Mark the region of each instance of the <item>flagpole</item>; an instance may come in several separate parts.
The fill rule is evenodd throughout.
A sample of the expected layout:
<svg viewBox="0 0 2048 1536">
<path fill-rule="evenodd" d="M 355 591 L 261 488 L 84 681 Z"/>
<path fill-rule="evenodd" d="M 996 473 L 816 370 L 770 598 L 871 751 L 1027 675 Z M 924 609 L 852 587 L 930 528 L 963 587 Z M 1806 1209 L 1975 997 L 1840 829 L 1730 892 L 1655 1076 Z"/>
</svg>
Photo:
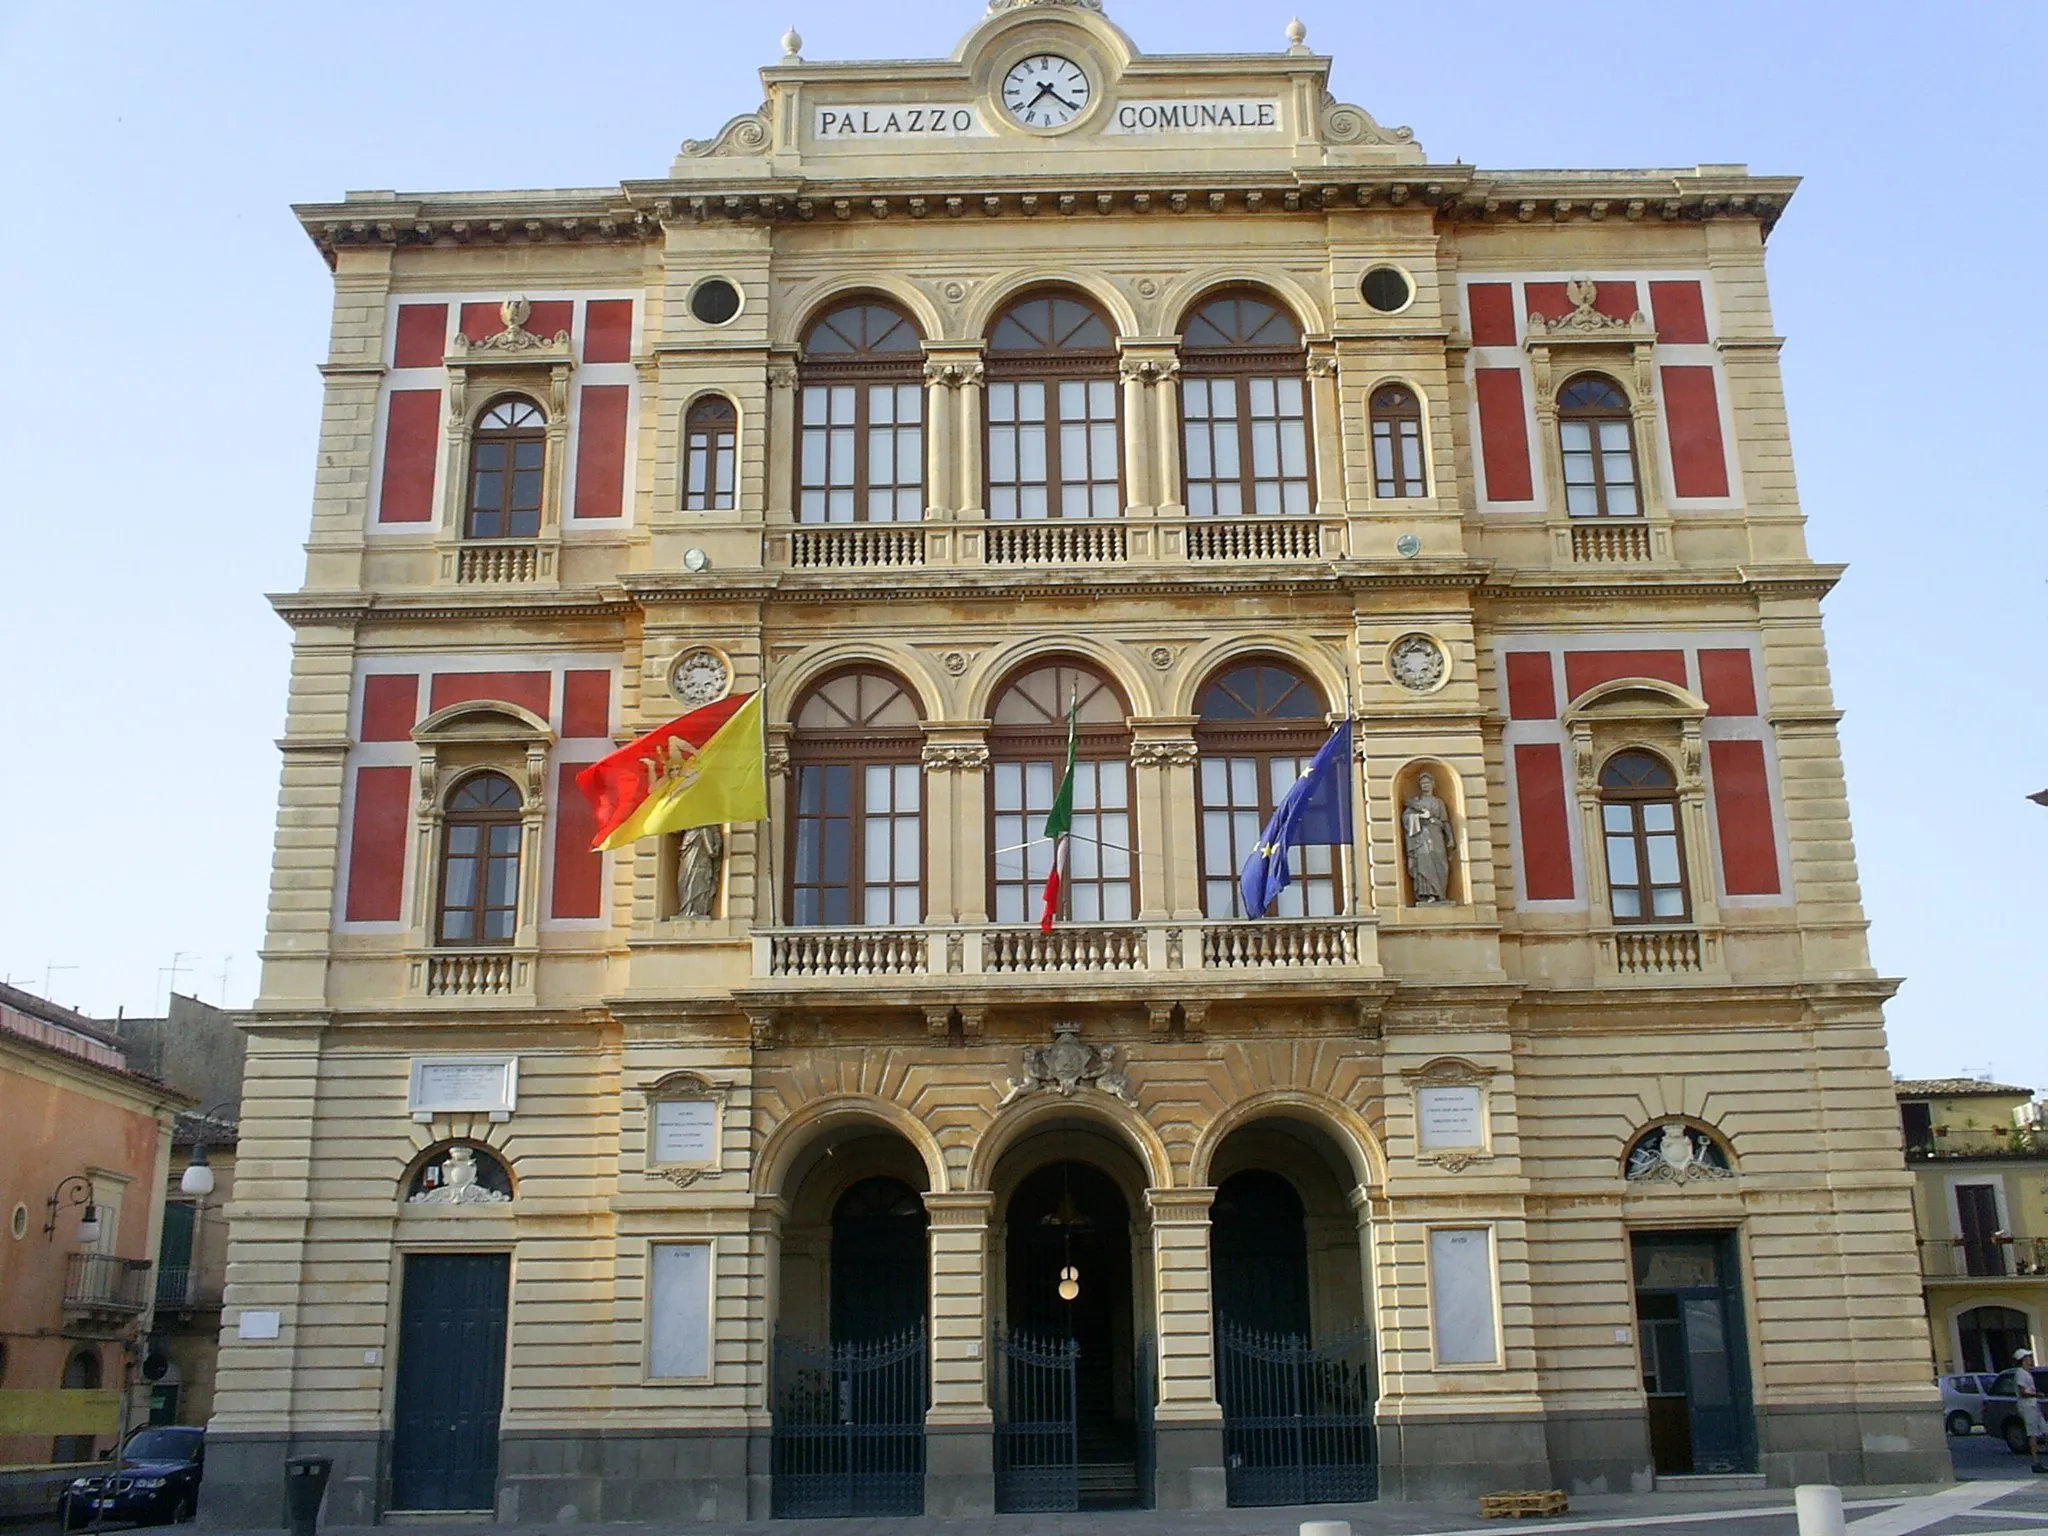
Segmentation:
<svg viewBox="0 0 2048 1536">
<path fill-rule="evenodd" d="M 1353 836 L 1342 850 L 1350 915 L 1357 916 L 1362 912 L 1358 876 L 1358 861 L 1356 853 L 1359 831 L 1365 833 L 1368 849 L 1370 845 L 1369 804 L 1369 791 L 1362 796 L 1367 816 L 1358 817 Z M 1356 763 L 1358 742 L 1352 692 L 1352 664 L 1347 656 L 1345 671 L 1345 721 L 1351 737 L 1351 750 Z M 1356 776 L 1362 789 L 1366 789 L 1365 774 L 1361 771 Z M 1354 815 L 1358 808 L 1355 801 Z"/>
<path fill-rule="evenodd" d="M 771 928 L 779 927 L 779 896 L 774 853 L 776 819 L 771 815 L 765 819 L 765 825 L 757 823 L 757 838 L 762 844 L 762 855 L 768 881 L 768 908 Z M 759 746 L 761 754 L 764 784 L 768 780 L 765 727 L 765 697 L 764 706 L 757 716 L 760 728 Z M 760 688 L 765 696 L 766 678 L 764 665 Z M 786 774 L 783 794 L 788 795 Z M 772 789 L 768 808 L 772 812 Z"/>
</svg>

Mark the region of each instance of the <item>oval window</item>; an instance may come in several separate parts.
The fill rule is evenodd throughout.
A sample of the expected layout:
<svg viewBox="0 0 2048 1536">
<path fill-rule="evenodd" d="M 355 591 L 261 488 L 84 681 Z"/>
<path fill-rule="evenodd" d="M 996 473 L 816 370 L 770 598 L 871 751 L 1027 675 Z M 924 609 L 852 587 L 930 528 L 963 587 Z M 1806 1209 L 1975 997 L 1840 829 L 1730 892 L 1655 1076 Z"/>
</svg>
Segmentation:
<svg viewBox="0 0 2048 1536">
<path fill-rule="evenodd" d="M 1407 275 L 1399 269 L 1391 266 L 1374 267 L 1364 275 L 1361 286 L 1362 296 L 1369 307 L 1377 312 L 1388 314 L 1399 312 L 1409 304 L 1413 296 L 1413 287 Z"/>
<path fill-rule="evenodd" d="M 690 294 L 688 304 L 691 315 L 700 322 L 713 325 L 724 325 L 737 315 L 741 306 L 741 296 L 734 284 L 722 278 L 709 278 L 699 283 Z"/>
</svg>

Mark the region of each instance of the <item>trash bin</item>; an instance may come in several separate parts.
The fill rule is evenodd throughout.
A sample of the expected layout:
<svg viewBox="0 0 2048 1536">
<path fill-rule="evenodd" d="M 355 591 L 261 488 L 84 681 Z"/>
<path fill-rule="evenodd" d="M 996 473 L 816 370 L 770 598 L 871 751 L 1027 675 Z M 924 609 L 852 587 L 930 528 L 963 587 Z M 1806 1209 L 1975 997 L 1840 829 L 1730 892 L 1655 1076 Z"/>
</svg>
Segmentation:
<svg viewBox="0 0 2048 1536">
<path fill-rule="evenodd" d="M 291 1536 L 315 1536 L 317 1518 L 332 1468 L 332 1458 L 315 1456 L 288 1458 L 286 1496 Z"/>
</svg>

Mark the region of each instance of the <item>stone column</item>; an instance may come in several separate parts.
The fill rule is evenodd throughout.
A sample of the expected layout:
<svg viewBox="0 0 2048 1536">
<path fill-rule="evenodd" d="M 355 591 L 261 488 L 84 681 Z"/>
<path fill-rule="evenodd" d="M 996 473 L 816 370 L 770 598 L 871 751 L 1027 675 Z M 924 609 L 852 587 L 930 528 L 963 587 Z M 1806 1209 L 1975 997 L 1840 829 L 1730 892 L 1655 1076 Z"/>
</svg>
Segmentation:
<svg viewBox="0 0 2048 1536">
<path fill-rule="evenodd" d="M 951 403 L 952 390 L 945 365 L 927 361 L 925 368 L 925 517 L 927 521 L 942 521 L 949 517 L 955 505 L 955 476 L 953 466 L 957 448 L 954 436 Z"/>
<path fill-rule="evenodd" d="M 1158 717 L 1137 722 L 1131 752 L 1138 824 L 1139 919 L 1145 921 L 1197 919 L 1202 912 L 1199 872 L 1195 862 L 1197 823 L 1195 784 L 1196 747 L 1193 737 L 1194 717 Z"/>
<path fill-rule="evenodd" d="M 949 835 L 949 841 L 936 842 L 926 850 L 927 880 L 925 914 L 928 924 L 983 920 L 964 916 L 963 908 L 979 909 L 983 903 L 978 893 L 986 882 L 977 879 L 979 851 L 984 839 L 977 831 L 983 824 L 982 780 L 989 757 L 982 723 L 937 721 L 925 723 L 926 742 L 922 756 L 928 800 L 925 817 L 926 836 Z"/>
<path fill-rule="evenodd" d="M 1147 418 L 1149 383 L 1144 364 L 1126 356 L 1119 367 L 1123 397 L 1122 408 L 1124 506 L 1126 514 L 1155 507 L 1151 461 L 1152 424 Z"/>
<path fill-rule="evenodd" d="M 793 354 L 772 353 L 768 375 L 769 385 L 765 477 L 765 505 L 768 521 L 793 521 L 797 414 L 798 372 Z"/>
<path fill-rule="evenodd" d="M 1209 1243 L 1210 1209 L 1216 1191 L 1206 1188 L 1148 1188 L 1145 1201 L 1152 1214 L 1159 1397 L 1155 1411 L 1156 1505 L 1162 1509 L 1219 1509 L 1226 1506 L 1221 1407 L 1216 1395 Z"/>
<path fill-rule="evenodd" d="M 1312 343 L 1307 363 L 1311 405 L 1310 422 L 1311 442 L 1316 479 L 1316 511 L 1341 515 L 1348 504 L 1344 475 L 1344 428 L 1338 384 L 1338 359 L 1328 343 Z M 1368 454 L 1372 450 L 1368 433 Z"/>
<path fill-rule="evenodd" d="M 1162 515 L 1185 515 L 1180 408 L 1177 377 L 1179 363 L 1173 359 L 1161 359 L 1153 393 L 1155 442 L 1157 446 L 1155 469 L 1157 502 Z"/>
<path fill-rule="evenodd" d="M 989 1221 L 995 1197 L 988 1190 L 924 1194 L 929 1216 L 931 1405 L 927 1413 L 925 1514 L 933 1518 L 988 1515 L 994 1511 L 993 1420 L 987 1383 Z"/>
</svg>

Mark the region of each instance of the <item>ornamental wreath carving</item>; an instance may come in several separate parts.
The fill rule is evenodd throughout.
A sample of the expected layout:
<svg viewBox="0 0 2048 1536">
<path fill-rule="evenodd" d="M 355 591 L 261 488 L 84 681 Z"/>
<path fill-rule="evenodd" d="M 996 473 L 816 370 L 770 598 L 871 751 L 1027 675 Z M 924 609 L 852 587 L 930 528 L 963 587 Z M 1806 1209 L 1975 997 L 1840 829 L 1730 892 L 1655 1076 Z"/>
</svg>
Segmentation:
<svg viewBox="0 0 2048 1536">
<path fill-rule="evenodd" d="M 1734 1176 L 1724 1152 L 1710 1135 L 1680 1120 L 1651 1129 L 1633 1144 L 1626 1159 L 1625 1176 L 1628 1182 L 1671 1182 L 1686 1184 L 1701 1180 L 1729 1179 Z"/>
<path fill-rule="evenodd" d="M 1072 1021 L 1055 1024 L 1053 1043 L 1024 1049 L 1021 1075 L 1010 1077 L 999 1109 L 1033 1093 L 1048 1089 L 1068 1098 L 1084 1087 L 1097 1089 L 1126 1103 L 1134 1103 L 1126 1077 L 1114 1067 L 1117 1047 L 1085 1045 L 1078 1037 L 1080 1026 Z"/>
</svg>

